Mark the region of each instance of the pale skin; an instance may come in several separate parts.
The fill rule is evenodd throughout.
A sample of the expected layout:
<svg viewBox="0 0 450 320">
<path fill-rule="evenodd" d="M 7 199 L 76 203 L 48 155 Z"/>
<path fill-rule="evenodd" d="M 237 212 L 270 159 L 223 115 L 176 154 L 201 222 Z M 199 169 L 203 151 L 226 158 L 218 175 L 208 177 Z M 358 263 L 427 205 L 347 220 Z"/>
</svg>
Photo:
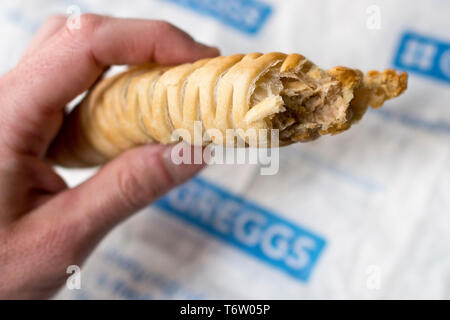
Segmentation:
<svg viewBox="0 0 450 320">
<path fill-rule="evenodd" d="M 0 298 L 38 299 L 49 298 L 66 282 L 68 276 L 66 270 L 69 265 L 80 265 L 102 238 L 115 226 L 141 208 L 149 204 L 177 185 L 187 180 L 201 170 L 202 165 L 174 165 L 170 159 L 171 146 L 149 145 L 127 151 L 103 167 L 92 178 L 71 190 L 62 179 L 45 160 L 47 150 L 62 124 L 65 105 L 92 85 L 110 65 L 139 64 L 152 61 L 164 64 L 177 64 L 219 55 L 218 50 L 198 43 L 185 33 L 166 22 L 130 19 L 119 19 L 94 15 L 82 15 L 80 29 L 68 28 L 65 16 L 51 17 L 38 32 L 17 66 L 0 78 Z"/>
</svg>

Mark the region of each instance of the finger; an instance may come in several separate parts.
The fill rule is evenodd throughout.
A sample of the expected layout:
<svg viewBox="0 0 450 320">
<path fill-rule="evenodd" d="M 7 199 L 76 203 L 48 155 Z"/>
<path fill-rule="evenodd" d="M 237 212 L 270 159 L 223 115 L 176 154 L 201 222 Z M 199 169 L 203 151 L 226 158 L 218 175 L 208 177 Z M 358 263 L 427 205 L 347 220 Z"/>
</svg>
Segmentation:
<svg viewBox="0 0 450 320">
<path fill-rule="evenodd" d="M 19 89 L 29 97 L 27 111 L 40 112 L 49 112 L 61 109 L 63 105 L 90 86 L 100 74 L 106 66 L 117 64 L 141 64 L 146 62 L 153 61 L 164 64 L 176 64 L 216 55 L 218 54 L 217 49 L 204 46 L 194 41 L 190 36 L 166 22 L 134 19 L 121 19 L 92 15 L 82 15 L 80 19 L 80 29 L 65 27 L 41 49 L 34 55 L 21 64 L 12 72 L 11 79 L 21 83 Z"/>
<path fill-rule="evenodd" d="M 95 176 L 79 186 L 65 191 L 42 206 L 34 215 L 54 225 L 70 223 L 76 224 L 78 230 L 80 223 L 83 227 L 83 238 L 93 237 L 97 238 L 99 234 L 103 234 L 133 213 L 157 199 L 174 187 L 184 182 L 196 174 L 203 168 L 204 164 L 175 164 L 172 159 L 173 146 L 167 146 L 155 144 L 129 150 L 103 167 Z M 192 159 L 196 152 L 201 155 L 202 149 L 198 147 L 194 148 L 189 146 L 181 148 L 181 153 L 188 152 L 188 154 L 180 154 L 184 158 Z"/>
<path fill-rule="evenodd" d="M 140 64 L 150 61 L 166 64 L 176 64 L 217 55 L 217 49 L 199 44 L 184 32 L 165 22 L 133 19 L 121 19 L 91 15 L 81 15 L 80 29 L 64 27 L 46 42 L 44 46 L 22 62 L 2 79 L 0 98 L 5 110 L 2 110 L 4 140 L 12 147 L 20 148 L 22 152 L 39 153 L 43 147 L 48 145 L 47 137 L 42 138 L 42 143 L 30 141 L 29 137 L 41 137 L 43 128 L 49 123 L 49 117 L 62 110 L 66 103 L 91 86 L 107 65 L 116 64 Z M 7 125 L 14 124 L 14 130 L 8 130 Z"/>
<path fill-rule="evenodd" d="M 23 59 L 33 54 L 52 36 L 64 26 L 67 20 L 67 17 L 63 15 L 55 15 L 50 17 L 38 31 L 30 42 L 22 58 Z"/>
</svg>

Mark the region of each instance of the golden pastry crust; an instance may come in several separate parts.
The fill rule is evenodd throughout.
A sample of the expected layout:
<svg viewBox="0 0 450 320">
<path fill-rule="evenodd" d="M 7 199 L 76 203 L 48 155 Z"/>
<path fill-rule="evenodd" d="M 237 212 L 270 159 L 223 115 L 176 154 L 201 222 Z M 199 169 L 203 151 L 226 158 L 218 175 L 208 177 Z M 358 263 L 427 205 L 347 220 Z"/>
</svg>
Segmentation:
<svg viewBox="0 0 450 320">
<path fill-rule="evenodd" d="M 102 80 L 92 89 L 84 100 L 67 118 L 59 135 L 51 147 L 47 157 L 55 163 L 66 166 L 89 166 L 102 164 L 126 150 L 138 145 L 156 142 L 167 144 L 182 139 L 192 144 L 203 145 L 213 142 L 234 147 L 239 139 L 249 145 L 262 147 L 282 145 L 313 140 L 324 134 L 336 134 L 346 130 L 363 116 L 369 106 L 378 108 L 387 100 L 396 97 L 407 89 L 407 74 L 389 70 L 381 72 L 371 71 L 364 75 L 360 70 L 337 66 L 325 72 L 300 54 L 265 53 L 240 54 L 224 57 L 218 57 L 172 67 L 152 64 L 134 67 L 122 73 Z M 279 141 L 271 141 L 271 134 L 275 129 L 279 134 Z"/>
</svg>

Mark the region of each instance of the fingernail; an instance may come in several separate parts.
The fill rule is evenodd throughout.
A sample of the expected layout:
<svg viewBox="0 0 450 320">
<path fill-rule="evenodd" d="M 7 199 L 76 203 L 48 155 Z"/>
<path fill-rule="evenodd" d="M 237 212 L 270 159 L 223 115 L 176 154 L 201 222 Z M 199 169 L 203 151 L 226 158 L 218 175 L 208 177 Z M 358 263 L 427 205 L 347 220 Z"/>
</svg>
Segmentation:
<svg viewBox="0 0 450 320">
<path fill-rule="evenodd" d="M 220 49 L 214 46 L 210 46 L 199 42 L 196 42 L 197 46 L 203 50 L 206 50 L 210 52 L 211 56 L 216 56 L 220 55 Z"/>
</svg>

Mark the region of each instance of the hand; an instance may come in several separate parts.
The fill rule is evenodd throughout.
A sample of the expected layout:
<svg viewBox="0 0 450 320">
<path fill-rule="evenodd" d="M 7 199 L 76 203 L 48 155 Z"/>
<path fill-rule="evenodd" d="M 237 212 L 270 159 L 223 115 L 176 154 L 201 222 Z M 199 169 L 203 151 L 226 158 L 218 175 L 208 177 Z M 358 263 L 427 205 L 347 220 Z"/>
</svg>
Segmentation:
<svg viewBox="0 0 450 320">
<path fill-rule="evenodd" d="M 100 169 L 96 175 L 76 188 L 68 189 L 65 183 L 43 159 L 48 148 L 62 124 L 64 106 L 79 94 L 88 89 L 101 75 L 110 64 L 140 64 L 150 61 L 166 64 L 177 64 L 218 55 L 218 50 L 195 42 L 191 37 L 166 22 L 130 19 L 118 19 L 94 15 L 82 15 L 79 29 L 67 28 L 65 17 L 52 17 L 38 33 L 18 65 L 0 79 L 0 298 L 48 298 L 67 280 L 66 268 L 70 265 L 80 265 L 89 253 L 109 230 L 134 212 L 158 198 L 170 189 L 188 179 L 201 169 L 202 165 L 174 165 L 170 159 L 171 146 L 149 145 L 127 151 Z"/>
</svg>

